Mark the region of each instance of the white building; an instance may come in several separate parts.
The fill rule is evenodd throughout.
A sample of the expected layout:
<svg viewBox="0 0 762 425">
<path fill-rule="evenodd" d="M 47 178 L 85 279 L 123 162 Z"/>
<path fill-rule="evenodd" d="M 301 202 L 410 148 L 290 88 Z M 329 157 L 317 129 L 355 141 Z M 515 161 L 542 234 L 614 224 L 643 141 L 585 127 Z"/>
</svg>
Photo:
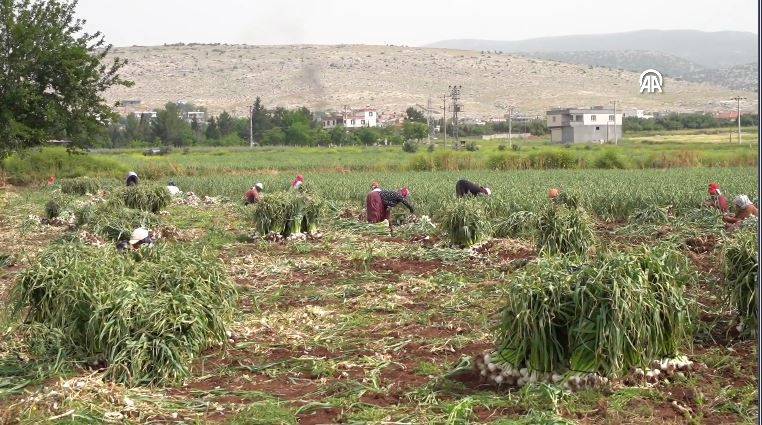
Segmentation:
<svg viewBox="0 0 762 425">
<path fill-rule="evenodd" d="M 622 112 L 600 107 L 594 107 L 589 109 L 575 108 L 554 109 L 547 112 L 547 124 L 551 133 L 551 143 L 572 143 L 609 141 L 622 137 Z"/>
<path fill-rule="evenodd" d="M 138 111 L 140 112 L 135 112 L 133 113 L 139 121 L 145 119 L 149 121 L 154 119 L 158 116 L 156 111 Z"/>
<path fill-rule="evenodd" d="M 199 123 L 203 123 L 205 120 L 205 112 L 201 111 L 191 111 L 183 113 L 183 118 L 186 122 L 191 123 L 195 120 L 195 121 Z"/>
<path fill-rule="evenodd" d="M 342 125 L 347 128 L 378 127 L 378 115 L 376 110 L 367 106 L 366 108 L 353 110 L 348 110 L 341 113 L 330 114 L 323 118 L 322 123 L 324 128 L 329 129 L 338 125 Z"/>
</svg>

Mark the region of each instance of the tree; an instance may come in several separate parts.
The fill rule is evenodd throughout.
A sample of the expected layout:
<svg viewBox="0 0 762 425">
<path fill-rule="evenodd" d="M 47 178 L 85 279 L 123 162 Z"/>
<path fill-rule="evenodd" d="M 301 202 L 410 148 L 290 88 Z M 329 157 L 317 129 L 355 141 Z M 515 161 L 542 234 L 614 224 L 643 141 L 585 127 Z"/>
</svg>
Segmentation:
<svg viewBox="0 0 762 425">
<path fill-rule="evenodd" d="M 225 136 L 235 131 L 235 125 L 233 117 L 224 110 L 217 118 L 217 123 L 219 130 L 221 136 Z"/>
<path fill-rule="evenodd" d="M 208 140 L 216 140 L 220 139 L 220 134 L 216 119 L 212 116 L 207 122 L 207 126 L 205 131 L 205 135 Z"/>
<path fill-rule="evenodd" d="M 272 127 L 271 121 L 267 110 L 262 106 L 260 97 L 256 97 L 252 110 L 252 115 L 251 119 L 252 131 L 255 141 L 260 142 L 264 132 Z"/>
<path fill-rule="evenodd" d="M 408 107 L 406 111 L 407 116 L 405 120 L 407 122 L 412 122 L 427 123 L 427 120 L 423 113 L 417 109 L 413 107 Z"/>
<path fill-rule="evenodd" d="M 268 130 L 263 133 L 262 144 L 269 145 L 284 145 L 286 138 L 285 133 L 280 128 L 276 127 Z"/>
<path fill-rule="evenodd" d="M 154 134 L 166 144 L 170 144 L 177 147 L 186 146 L 193 143 L 193 132 L 191 128 L 180 116 L 180 111 L 178 107 L 175 103 L 167 103 L 164 110 L 157 110 L 157 116 L 153 124 Z"/>
<path fill-rule="evenodd" d="M 88 140 L 103 130 L 106 124 L 113 120 L 114 115 L 101 94 L 110 87 L 118 85 L 128 86 L 132 83 L 121 78 L 117 73 L 127 61 L 117 58 L 107 61 L 111 48 L 99 32 L 91 34 L 83 32 L 84 21 L 74 17 L 77 1 L 47 0 L 0 0 L 0 158 L 16 150 L 40 145 L 51 139 L 68 139 L 77 147 L 84 146 Z"/>
<path fill-rule="evenodd" d="M 403 126 L 402 132 L 403 136 L 406 140 L 410 140 L 414 139 L 418 141 L 428 136 L 428 126 L 425 124 L 417 122 L 405 122 Z"/>
<path fill-rule="evenodd" d="M 329 138 L 331 144 L 339 146 L 346 145 L 350 143 L 350 139 L 345 126 L 337 125 L 331 129 Z"/>
<path fill-rule="evenodd" d="M 309 125 L 302 122 L 295 122 L 285 129 L 286 143 L 290 145 L 303 146 L 311 144 L 312 138 L 310 130 Z"/>
<path fill-rule="evenodd" d="M 373 145 L 377 143 L 380 137 L 380 135 L 377 130 L 365 127 L 357 131 L 357 136 L 361 143 L 367 146 Z"/>
</svg>

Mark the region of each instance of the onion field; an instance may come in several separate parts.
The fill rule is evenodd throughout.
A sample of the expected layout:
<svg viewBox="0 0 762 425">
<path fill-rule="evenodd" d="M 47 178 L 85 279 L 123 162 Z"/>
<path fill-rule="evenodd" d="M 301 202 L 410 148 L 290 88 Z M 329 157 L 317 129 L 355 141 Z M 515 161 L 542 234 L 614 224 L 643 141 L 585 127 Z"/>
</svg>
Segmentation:
<svg viewBox="0 0 762 425">
<path fill-rule="evenodd" d="M 6 186 L 0 194 L 0 423 L 174 423 L 307 424 L 362 423 L 429 424 L 752 423 L 758 421 L 756 367 L 758 263 L 756 219 L 749 219 L 739 230 L 727 231 L 718 212 L 704 207 L 709 182 L 719 182 L 727 198 L 746 193 L 759 206 L 755 167 L 610 170 L 320 171 L 303 158 L 286 170 L 182 173 L 171 177 L 184 193 L 172 198 L 164 188 L 167 176 L 142 176 L 139 186 L 126 188 L 114 177 L 65 178 L 50 186 Z M 409 187 L 415 215 L 397 205 L 389 223 L 366 224 L 364 206 L 372 180 L 391 190 Z M 462 177 L 492 189 L 491 197 L 455 199 L 455 182 Z M 141 225 L 151 231 L 155 244 L 126 252 L 115 250 Z M 264 183 L 261 201 L 244 206 L 243 194 L 257 182 Z M 305 175 L 301 191 L 288 189 L 296 173 Z M 563 196 L 548 200 L 550 188 L 559 188 Z"/>
</svg>

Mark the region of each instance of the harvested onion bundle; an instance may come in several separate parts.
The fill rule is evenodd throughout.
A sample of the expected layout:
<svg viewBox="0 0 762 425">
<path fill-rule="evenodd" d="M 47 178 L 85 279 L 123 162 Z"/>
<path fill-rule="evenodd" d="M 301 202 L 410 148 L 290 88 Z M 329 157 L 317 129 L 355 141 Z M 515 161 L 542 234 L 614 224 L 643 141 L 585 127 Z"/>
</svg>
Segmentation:
<svg viewBox="0 0 762 425">
<path fill-rule="evenodd" d="M 488 230 L 488 225 L 484 209 L 478 199 L 459 199 L 446 206 L 442 214 L 441 223 L 446 230 L 452 243 L 462 248 L 466 248 L 472 246 L 481 241 L 487 236 Z"/>
<path fill-rule="evenodd" d="M 736 233 L 726 245 L 724 253 L 724 272 L 729 304 L 736 310 L 739 317 L 739 331 L 748 330 L 752 332 L 756 330 L 758 321 L 757 312 L 758 255 L 757 248 L 757 235 L 756 230 L 748 230 L 744 229 Z"/>
<path fill-rule="evenodd" d="M 537 239 L 538 251 L 546 255 L 569 254 L 584 255 L 594 243 L 594 237 L 592 221 L 583 208 L 571 208 L 563 205 L 559 206 L 554 205 L 545 209 L 543 213 L 537 218 Z"/>
<path fill-rule="evenodd" d="M 545 372 L 572 370 L 609 376 L 621 375 L 631 368 L 646 364 L 656 358 L 675 356 L 679 347 L 691 339 L 692 305 L 684 293 L 684 286 L 692 277 L 687 260 L 681 254 L 666 248 L 644 249 L 637 252 L 604 256 L 589 262 L 563 257 L 546 258 L 529 265 L 515 276 L 510 283 L 498 335 L 498 348 L 494 358 L 498 363 Z"/>
<path fill-rule="evenodd" d="M 270 234 L 276 234 L 286 237 L 304 232 L 315 233 L 324 210 L 322 200 L 314 194 L 300 193 L 291 191 L 273 193 L 264 197 L 251 208 L 250 217 L 254 222 L 257 233 L 263 236 Z"/>
</svg>

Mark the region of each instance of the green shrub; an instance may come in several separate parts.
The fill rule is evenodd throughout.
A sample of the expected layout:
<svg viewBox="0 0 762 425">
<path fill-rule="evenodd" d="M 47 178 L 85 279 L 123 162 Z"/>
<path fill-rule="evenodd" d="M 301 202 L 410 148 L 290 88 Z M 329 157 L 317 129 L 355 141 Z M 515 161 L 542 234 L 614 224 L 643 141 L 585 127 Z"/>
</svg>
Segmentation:
<svg viewBox="0 0 762 425">
<path fill-rule="evenodd" d="M 479 146 L 475 143 L 477 142 L 469 142 L 466 146 L 466 150 L 472 152 L 478 151 L 479 150 Z"/>
<path fill-rule="evenodd" d="M 418 144 L 410 140 L 408 140 L 403 143 L 402 148 L 404 152 L 410 153 L 414 153 L 418 151 Z"/>
<path fill-rule="evenodd" d="M 135 209 L 157 213 L 166 207 L 171 201 L 171 195 L 165 186 L 156 186 L 139 185 L 120 188 L 111 195 L 121 200 L 125 206 Z"/>
<path fill-rule="evenodd" d="M 505 144 L 500 144 L 498 147 L 498 150 L 500 151 L 504 151 L 508 148 L 507 147 Z"/>
<path fill-rule="evenodd" d="M 584 255 L 594 243 L 594 237 L 592 221 L 584 209 L 564 206 L 551 205 L 540 214 L 537 221 L 537 245 L 538 251 L 546 255 L 569 254 Z"/>
<path fill-rule="evenodd" d="M 724 273 L 727 297 L 730 305 L 737 313 L 742 327 L 745 333 L 754 332 L 757 328 L 758 319 L 757 314 L 758 259 L 757 233 L 755 229 L 744 229 L 733 235 L 724 248 Z"/>
<path fill-rule="evenodd" d="M 445 206 L 444 210 L 441 214 L 440 220 L 448 235 L 452 243 L 462 248 L 467 248 L 483 240 L 488 234 L 488 224 L 485 211 L 483 206 L 478 199 L 472 199 L 462 198 L 456 200 Z"/>
<path fill-rule="evenodd" d="M 100 183 L 95 179 L 86 176 L 84 177 L 79 177 L 71 179 L 65 179 L 61 180 L 61 190 L 63 193 L 76 195 L 95 194 L 101 187 Z"/>
<path fill-rule="evenodd" d="M 570 152 L 559 150 L 549 150 L 530 154 L 528 157 L 532 169 L 564 169 L 575 168 L 578 162 L 574 155 Z"/>
<path fill-rule="evenodd" d="M 121 255 L 111 249 L 106 250 L 74 243 L 54 245 L 38 257 L 37 263 L 21 273 L 13 291 L 14 310 L 24 323 L 43 325 L 52 330 L 59 330 L 66 335 L 62 348 L 77 360 L 103 359 L 108 364 L 106 374 L 115 381 L 133 385 L 175 383 L 189 375 L 189 365 L 192 359 L 206 349 L 226 341 L 225 323 L 231 319 L 236 296 L 235 288 L 226 275 L 218 259 L 201 249 L 173 246 L 156 247 L 137 261 L 131 256 Z M 31 336 L 36 341 L 43 336 Z"/>
<path fill-rule="evenodd" d="M 594 168 L 605 169 L 623 169 L 627 168 L 622 158 L 612 150 L 608 150 L 599 156 L 598 156 L 593 163 Z"/>
<path fill-rule="evenodd" d="M 7 175 L 8 181 L 14 184 L 29 184 L 37 182 L 42 183 L 52 176 L 59 178 L 70 178 L 88 175 L 109 176 L 113 177 L 122 176 L 126 171 L 122 165 L 113 160 L 84 153 L 69 153 L 65 148 L 43 148 L 28 150 L 14 154 L 0 161 L 0 167 Z"/>
<path fill-rule="evenodd" d="M 474 155 L 466 152 L 455 152 L 448 150 L 435 151 L 433 154 L 419 154 L 412 158 L 408 167 L 412 171 L 451 171 L 468 170 L 477 168 L 481 165 Z"/>
<path fill-rule="evenodd" d="M 544 372 L 571 370 L 581 372 L 596 372 L 606 376 L 618 377 L 635 367 L 643 367 L 656 359 L 677 356 L 679 347 L 691 342 L 693 306 L 685 294 L 685 285 L 694 278 L 689 261 L 680 253 L 669 248 L 658 247 L 654 249 L 643 248 L 631 253 L 611 254 L 586 262 L 566 257 L 543 258 L 519 271 L 506 286 L 507 290 L 498 336 L 498 347 L 494 358 L 497 362 Z"/>
<path fill-rule="evenodd" d="M 487 160 L 487 168 L 500 171 L 509 170 L 526 169 L 530 167 L 529 159 L 516 154 L 502 153 L 491 155 Z"/>
</svg>

